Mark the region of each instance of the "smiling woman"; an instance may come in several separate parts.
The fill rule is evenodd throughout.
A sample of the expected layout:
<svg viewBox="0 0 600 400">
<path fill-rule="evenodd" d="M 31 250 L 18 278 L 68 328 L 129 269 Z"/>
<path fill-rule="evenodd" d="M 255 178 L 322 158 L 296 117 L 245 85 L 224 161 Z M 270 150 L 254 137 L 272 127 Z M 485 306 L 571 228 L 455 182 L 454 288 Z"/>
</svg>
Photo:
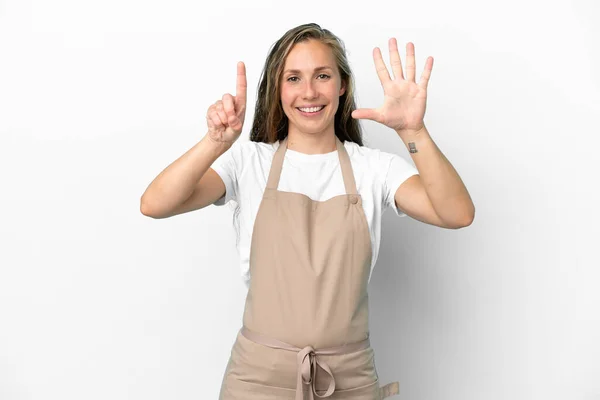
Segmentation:
<svg viewBox="0 0 600 400">
<path fill-rule="evenodd" d="M 167 168 L 153 181 L 142 198 L 144 214 L 161 218 L 234 201 L 241 274 L 248 288 L 242 323 L 223 376 L 219 400 L 298 400 L 317 397 L 353 400 L 378 400 L 398 393 L 398 381 L 381 387 L 370 342 L 368 284 L 377 259 L 381 238 L 381 219 L 384 211 L 391 208 L 400 216 L 406 216 L 400 205 L 416 219 L 446 227 L 463 226 L 471 211 L 455 177 L 447 174 L 451 169 L 428 136 L 423 123 L 426 78 L 418 85 L 403 79 L 395 40 L 390 42 L 396 79 L 389 78 L 379 52 L 374 52 L 377 70 L 386 92 L 384 105 L 378 110 L 355 109 L 354 80 L 341 39 L 316 24 L 305 24 L 289 30 L 271 48 L 262 71 L 249 142 L 237 142 L 244 124 L 247 87 L 245 65 L 238 62 L 236 96 L 226 94 L 207 110 L 208 133 L 203 140 Z M 396 129 L 401 138 L 411 140 L 411 156 L 420 164 L 419 170 L 399 156 L 363 146 L 361 128 L 356 118 L 371 118 Z M 452 221 L 440 218 L 430 198 L 453 200 L 445 215 L 455 216 Z M 423 185 L 418 174 L 422 170 L 434 179 Z M 436 198 L 424 187 L 437 189 Z"/>
<path fill-rule="evenodd" d="M 380 208 L 371 200 L 384 194 L 382 177 L 389 176 L 402 181 L 417 172 L 405 162 L 390 175 L 391 158 L 363 148 L 360 127 L 350 114 L 354 109 L 353 80 L 342 42 L 330 32 L 312 23 L 289 30 L 273 47 L 266 61 L 260 84 L 250 142 L 232 147 L 228 157 L 219 158 L 212 167 L 223 179 L 227 188 L 223 203 L 235 197 L 243 231 L 252 232 L 252 237 L 241 237 L 240 248 L 249 247 L 248 279 L 249 293 L 246 303 L 242 328 L 237 337 L 223 378 L 220 400 L 301 399 L 306 390 L 309 399 L 334 395 L 340 399 L 375 400 L 397 393 L 397 383 L 380 387 L 369 340 L 367 284 L 377 251 L 371 240 L 372 220 Z M 357 191 L 355 171 L 366 180 L 359 182 L 373 194 Z M 251 206 L 261 195 L 263 199 L 258 209 Z M 363 193 L 366 197 L 367 218 L 362 198 Z"/>
</svg>

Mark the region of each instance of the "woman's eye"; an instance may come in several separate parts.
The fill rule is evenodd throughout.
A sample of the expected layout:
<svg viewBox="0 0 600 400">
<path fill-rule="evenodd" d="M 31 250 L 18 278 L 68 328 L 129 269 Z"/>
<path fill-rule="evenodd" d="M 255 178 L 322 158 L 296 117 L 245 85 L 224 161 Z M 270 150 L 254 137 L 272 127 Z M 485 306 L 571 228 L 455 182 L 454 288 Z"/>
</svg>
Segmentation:
<svg viewBox="0 0 600 400">
<path fill-rule="evenodd" d="M 292 79 L 297 79 L 297 77 L 289 77 L 288 80 L 289 81 Z M 296 81 L 291 81 L 294 82 Z"/>
<path fill-rule="evenodd" d="M 325 74 L 321 74 L 318 76 L 323 76 L 327 78 L 329 78 L 329 75 Z"/>
</svg>

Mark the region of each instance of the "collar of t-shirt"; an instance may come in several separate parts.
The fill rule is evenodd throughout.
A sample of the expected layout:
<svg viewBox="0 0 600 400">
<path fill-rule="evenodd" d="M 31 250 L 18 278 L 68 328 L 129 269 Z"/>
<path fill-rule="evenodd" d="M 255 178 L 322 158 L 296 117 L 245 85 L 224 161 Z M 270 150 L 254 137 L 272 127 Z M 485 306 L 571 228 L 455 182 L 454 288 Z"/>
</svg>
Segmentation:
<svg viewBox="0 0 600 400">
<path fill-rule="evenodd" d="M 336 150 L 327 153 L 317 154 L 308 154 L 299 152 L 288 148 L 285 155 L 289 160 L 294 161 L 301 163 L 316 163 L 329 161 L 338 159 L 338 151 Z M 275 150 L 280 146 L 276 145 Z"/>
</svg>

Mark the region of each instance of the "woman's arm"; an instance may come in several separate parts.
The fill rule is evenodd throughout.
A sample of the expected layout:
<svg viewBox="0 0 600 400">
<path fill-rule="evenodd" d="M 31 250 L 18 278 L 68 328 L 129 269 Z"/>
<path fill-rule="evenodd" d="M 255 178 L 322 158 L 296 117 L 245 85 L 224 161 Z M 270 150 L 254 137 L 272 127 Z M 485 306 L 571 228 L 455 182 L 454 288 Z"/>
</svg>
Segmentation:
<svg viewBox="0 0 600 400">
<path fill-rule="evenodd" d="M 450 162 L 436 145 L 425 126 L 418 132 L 397 132 L 408 149 L 420 175 L 411 179 L 399 187 L 395 196 L 397 206 L 407 214 L 427 223 L 448 228 L 458 228 L 470 225 L 474 218 L 475 208 L 468 191 L 459 175 Z"/>
<path fill-rule="evenodd" d="M 212 204 L 225 194 L 225 186 L 221 178 L 213 171 L 209 169 L 216 159 L 222 155 L 231 147 L 231 143 L 215 142 L 207 134 L 204 138 L 166 168 L 152 181 L 143 194 L 140 201 L 140 210 L 142 214 L 154 218 L 167 218 L 171 216 L 199 209 Z"/>
</svg>

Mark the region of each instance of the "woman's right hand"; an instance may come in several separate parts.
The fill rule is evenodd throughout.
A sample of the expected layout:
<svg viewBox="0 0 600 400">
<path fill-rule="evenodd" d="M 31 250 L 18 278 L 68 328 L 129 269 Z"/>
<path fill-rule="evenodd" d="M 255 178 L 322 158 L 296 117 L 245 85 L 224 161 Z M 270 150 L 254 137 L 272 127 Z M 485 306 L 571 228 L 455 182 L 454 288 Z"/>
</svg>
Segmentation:
<svg viewBox="0 0 600 400">
<path fill-rule="evenodd" d="M 210 139 L 216 142 L 232 144 L 238 139 L 241 133 L 245 117 L 247 89 L 246 72 L 244 63 L 240 61 L 237 65 L 237 73 L 236 96 L 233 96 L 228 93 L 224 94 L 222 98 L 209 107 L 207 114 L 208 135 Z"/>
</svg>

